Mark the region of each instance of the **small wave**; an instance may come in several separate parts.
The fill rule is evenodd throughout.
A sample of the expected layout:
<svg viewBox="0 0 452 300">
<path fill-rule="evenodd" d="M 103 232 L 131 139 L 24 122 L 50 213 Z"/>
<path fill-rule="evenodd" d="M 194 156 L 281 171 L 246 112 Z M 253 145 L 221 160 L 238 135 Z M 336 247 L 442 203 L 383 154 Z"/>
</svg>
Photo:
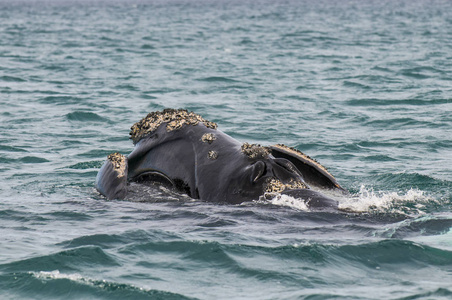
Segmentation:
<svg viewBox="0 0 452 300">
<path fill-rule="evenodd" d="M 423 242 L 421 237 L 428 236 L 435 236 L 435 241 L 428 243 L 430 245 L 437 244 L 438 248 L 445 248 L 450 250 L 452 245 L 451 243 L 446 243 L 445 245 L 441 245 L 441 241 L 450 239 L 452 236 L 452 218 L 448 215 L 426 215 L 412 219 L 410 218 L 394 224 L 389 224 L 383 228 L 376 231 L 375 235 L 380 237 L 400 239 L 413 238 Z M 439 235 L 447 235 L 441 238 L 438 238 Z M 449 235 L 449 238 L 446 236 Z"/>
<path fill-rule="evenodd" d="M 424 208 L 426 204 L 435 200 L 425 195 L 423 191 L 416 189 L 409 189 L 406 193 L 392 192 L 376 192 L 371 188 L 367 188 L 363 185 L 362 185 L 356 197 L 347 198 L 340 202 L 339 209 L 346 211 L 361 212 L 387 212 L 404 214 L 411 213 L 415 213 L 420 214 L 424 213 L 422 209 Z"/>
<path fill-rule="evenodd" d="M 392 100 L 394 99 L 374 98 L 368 98 L 354 99 L 346 101 L 347 104 L 351 106 L 413 106 L 434 105 L 438 105 L 447 104 L 451 102 L 451 100 L 446 98 L 440 98 L 430 99 L 427 97 L 415 97 L 413 98 L 402 99 L 398 99 Z"/>
<path fill-rule="evenodd" d="M 365 123 L 366 126 L 378 127 L 395 128 L 399 128 L 403 126 L 410 126 L 414 127 L 417 126 L 423 128 L 431 127 L 435 127 L 436 125 L 435 123 L 431 122 L 422 121 L 414 118 L 390 118 L 388 119 L 371 120 Z"/>
<path fill-rule="evenodd" d="M 364 156 L 362 159 L 362 160 L 372 162 L 378 161 L 382 162 L 389 161 L 396 161 L 398 160 L 387 155 L 370 155 L 368 156 Z"/>
<path fill-rule="evenodd" d="M 23 163 L 31 164 L 42 163 L 48 162 L 50 161 L 46 159 L 41 157 L 31 156 L 26 156 L 16 160 Z"/>
<path fill-rule="evenodd" d="M 0 270 L 5 271 L 17 272 L 26 271 L 30 271 L 59 269 L 63 269 L 67 271 L 73 271 L 88 266 L 92 268 L 101 267 L 101 266 L 106 267 L 118 266 L 119 264 L 115 259 L 105 252 L 100 247 L 90 246 L 81 247 L 67 250 L 43 256 L 38 256 L 1 265 L 0 266 Z"/>
<path fill-rule="evenodd" d="M 29 152 L 27 151 L 29 150 L 23 149 L 20 147 L 5 145 L 0 145 L 0 151 L 9 152 Z"/>
<path fill-rule="evenodd" d="M 66 118 L 71 121 L 90 122 L 104 122 L 109 121 L 95 113 L 89 112 L 76 111 L 71 113 L 66 114 Z"/>
<path fill-rule="evenodd" d="M 444 71 L 437 68 L 431 67 L 414 67 L 412 68 L 405 68 L 401 70 L 400 70 L 399 74 L 407 77 L 411 77 L 417 79 L 427 79 L 435 76 L 439 74 L 444 74 Z"/>
<path fill-rule="evenodd" d="M 66 168 L 75 169 L 82 169 L 82 170 L 86 169 L 99 168 L 102 166 L 103 162 L 104 161 L 84 161 L 86 162 L 82 162 L 71 165 Z"/>
<path fill-rule="evenodd" d="M 125 298 L 140 298 L 144 296 L 151 297 L 154 299 L 191 299 L 182 295 L 169 292 L 138 287 L 131 284 L 111 282 L 106 280 L 93 279 L 88 277 L 83 276 L 77 273 L 62 273 L 58 270 L 51 271 L 29 272 L 28 274 L 41 281 L 44 285 L 41 289 L 49 284 L 55 288 L 54 292 L 58 293 L 60 297 L 68 292 L 60 289 L 69 288 L 66 284 L 57 284 L 61 281 L 68 281 L 75 284 L 70 284 L 71 290 L 73 289 L 87 292 L 91 292 L 93 297 L 95 295 L 99 296 L 99 291 L 106 296 L 113 296 L 118 299 L 121 295 Z"/>
<path fill-rule="evenodd" d="M 55 96 L 47 96 L 41 99 L 41 102 L 46 104 L 63 105 L 69 105 L 71 104 L 78 105 L 83 102 L 83 99 L 78 97 L 59 95 Z"/>
<path fill-rule="evenodd" d="M 328 257 L 335 256 L 339 258 L 345 258 L 354 263 L 356 262 L 368 267 L 374 267 L 383 266 L 390 268 L 397 264 L 404 264 L 414 266 L 421 266 L 426 263 L 430 265 L 441 266 L 449 266 L 452 262 L 451 251 L 436 248 L 406 240 L 387 239 L 372 243 L 368 243 L 356 245 L 332 246 L 323 246 L 327 249 Z"/>
<path fill-rule="evenodd" d="M 444 288 L 438 288 L 436 289 L 431 291 L 414 294 L 404 299 L 451 299 L 452 297 L 452 290 L 451 290 Z"/>
<path fill-rule="evenodd" d="M 435 178 L 431 176 L 418 173 L 413 173 L 402 171 L 404 172 L 389 173 L 385 173 L 377 175 L 372 176 L 372 180 L 381 188 L 388 187 L 395 187 L 400 191 L 410 190 L 408 189 L 414 188 L 425 191 L 430 191 L 430 193 L 438 194 L 441 199 L 446 195 L 448 195 L 450 190 L 452 186 L 452 182 L 450 181 Z M 400 142 L 399 145 L 405 146 L 403 142 Z"/>
<path fill-rule="evenodd" d="M 115 88 L 120 89 L 126 90 L 129 91 L 139 91 L 140 89 L 136 86 L 132 84 L 120 84 L 115 87 Z"/>
<path fill-rule="evenodd" d="M 142 91 L 143 94 L 148 94 L 146 95 L 153 94 L 164 94 L 175 93 L 180 91 L 180 89 L 170 88 L 162 87 L 164 88 L 157 89 L 159 88 L 145 91 Z M 158 108 L 166 108 L 166 106 L 162 106 Z M 156 105 L 153 103 L 149 105 Z"/>
<path fill-rule="evenodd" d="M 85 247 L 89 246 L 100 247 L 103 249 L 107 249 L 124 245 L 140 244 L 148 242 L 152 242 L 172 240 L 177 240 L 181 238 L 178 235 L 159 230 L 153 230 L 149 231 L 141 230 L 130 230 L 120 234 L 98 234 L 82 236 L 67 240 L 58 244 L 58 245 L 69 249 Z"/>
<path fill-rule="evenodd" d="M 213 82 L 218 82 L 231 83 L 235 83 L 239 82 L 239 81 L 225 77 L 217 76 L 210 76 L 212 77 L 199 78 L 198 81 Z"/>
<path fill-rule="evenodd" d="M 144 44 L 140 47 L 141 49 L 150 50 L 155 49 L 155 47 L 149 44 Z"/>
<path fill-rule="evenodd" d="M 78 221 L 89 220 L 93 218 L 88 214 L 72 211 L 57 211 L 53 212 L 44 214 L 46 216 L 52 217 L 52 218 L 60 220 L 71 220 Z"/>
<path fill-rule="evenodd" d="M 237 222 L 233 220 L 230 220 L 219 217 L 210 217 L 206 220 L 198 224 L 197 226 L 201 227 L 210 228 L 216 228 L 223 227 L 232 226 L 237 224 Z"/>
<path fill-rule="evenodd" d="M 78 237 L 73 239 L 62 242 L 58 244 L 66 248 L 70 248 L 88 246 L 100 246 L 104 249 L 107 249 L 113 247 L 112 245 L 116 245 L 118 244 L 125 243 L 125 239 L 121 236 L 113 234 L 114 235 L 102 234 L 94 234 L 96 235 L 84 236 Z"/>
<path fill-rule="evenodd" d="M 347 80 L 343 82 L 343 85 L 347 87 L 357 88 L 361 89 L 365 89 L 367 90 L 371 89 L 371 87 L 367 85 L 358 82 L 350 81 Z"/>
<path fill-rule="evenodd" d="M 48 219 L 38 214 L 31 213 L 15 210 L 9 209 L 5 209 L 7 210 L 0 210 L 0 219 L 3 221 L 7 221 L 9 220 L 21 222 L 23 226 L 24 225 L 28 222 L 44 222 L 48 221 Z"/>
<path fill-rule="evenodd" d="M 22 78 L 18 77 L 10 76 L 1 76 L 0 79 L 0 81 L 13 82 L 25 82 L 26 80 Z"/>
</svg>

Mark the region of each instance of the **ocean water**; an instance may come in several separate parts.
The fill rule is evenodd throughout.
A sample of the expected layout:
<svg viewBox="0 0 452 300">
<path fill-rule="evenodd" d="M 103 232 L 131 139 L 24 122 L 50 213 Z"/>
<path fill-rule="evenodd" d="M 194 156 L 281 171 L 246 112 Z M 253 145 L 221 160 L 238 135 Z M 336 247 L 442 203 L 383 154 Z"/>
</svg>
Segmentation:
<svg viewBox="0 0 452 300">
<path fill-rule="evenodd" d="M 452 1 L 241 1 L 211 0 L 130 1 L 0 0 L 0 299 L 436 299 L 452 299 Z M 130 153 L 134 147 L 128 137 L 130 126 L 152 111 L 169 107 L 189 109 L 218 124 L 219 129 L 239 140 L 267 145 L 282 143 L 298 148 L 323 164 L 353 196 L 341 201 L 338 213 L 309 211 L 299 200 L 283 197 L 237 205 L 219 205 L 192 199 L 156 186 L 145 190 L 148 197 L 126 201 L 108 201 L 94 190 L 95 175 L 108 154 L 113 152 Z"/>
</svg>

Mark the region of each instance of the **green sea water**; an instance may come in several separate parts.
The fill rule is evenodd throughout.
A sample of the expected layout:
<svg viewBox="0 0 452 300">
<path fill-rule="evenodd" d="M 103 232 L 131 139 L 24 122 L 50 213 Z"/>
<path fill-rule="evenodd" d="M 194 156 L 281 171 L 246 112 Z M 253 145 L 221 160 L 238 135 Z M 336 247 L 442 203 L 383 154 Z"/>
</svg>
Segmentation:
<svg viewBox="0 0 452 300">
<path fill-rule="evenodd" d="M 134 0 L 128 1 L 0 0 L 0 299 L 452 299 L 452 1 L 318 1 Z M 160 187 L 130 187 L 140 191 L 140 197 L 127 201 L 108 201 L 94 190 L 95 175 L 108 154 L 117 151 L 127 155 L 134 147 L 128 138 L 131 125 L 148 113 L 169 107 L 189 109 L 218 124 L 220 130 L 241 141 L 266 145 L 282 143 L 295 147 L 321 162 L 353 196 L 340 200 L 341 213 L 309 211 L 298 199 L 280 198 L 237 205 L 214 204 L 192 199 Z"/>
</svg>

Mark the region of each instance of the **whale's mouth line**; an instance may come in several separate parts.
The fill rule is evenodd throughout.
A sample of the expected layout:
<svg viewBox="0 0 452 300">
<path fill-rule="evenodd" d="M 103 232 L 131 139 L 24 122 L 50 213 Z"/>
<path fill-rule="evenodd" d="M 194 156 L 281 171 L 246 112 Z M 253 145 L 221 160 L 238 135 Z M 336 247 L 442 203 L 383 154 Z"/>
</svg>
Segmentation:
<svg viewBox="0 0 452 300">
<path fill-rule="evenodd" d="M 169 177 L 165 174 L 159 171 L 153 170 L 148 170 L 150 171 L 145 171 L 135 176 L 131 179 L 131 181 L 138 182 L 158 182 L 162 184 L 171 185 L 169 186 L 175 187 L 176 185 L 174 181 Z"/>
</svg>

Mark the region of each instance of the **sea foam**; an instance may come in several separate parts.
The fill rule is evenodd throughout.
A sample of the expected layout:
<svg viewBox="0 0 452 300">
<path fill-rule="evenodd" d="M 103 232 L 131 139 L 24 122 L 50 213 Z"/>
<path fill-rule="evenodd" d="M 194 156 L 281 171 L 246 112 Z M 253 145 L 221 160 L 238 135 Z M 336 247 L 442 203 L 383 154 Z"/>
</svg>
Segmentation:
<svg viewBox="0 0 452 300">
<path fill-rule="evenodd" d="M 361 185 L 359 192 L 355 196 L 342 199 L 339 204 L 339 209 L 346 211 L 361 212 L 383 212 L 406 213 L 400 209 L 403 207 L 406 208 L 410 206 L 412 207 L 411 211 L 415 211 L 422 214 L 422 208 L 425 207 L 425 204 L 434 200 L 426 195 L 422 190 L 412 188 L 405 192 L 374 191 L 373 188 Z"/>
</svg>

